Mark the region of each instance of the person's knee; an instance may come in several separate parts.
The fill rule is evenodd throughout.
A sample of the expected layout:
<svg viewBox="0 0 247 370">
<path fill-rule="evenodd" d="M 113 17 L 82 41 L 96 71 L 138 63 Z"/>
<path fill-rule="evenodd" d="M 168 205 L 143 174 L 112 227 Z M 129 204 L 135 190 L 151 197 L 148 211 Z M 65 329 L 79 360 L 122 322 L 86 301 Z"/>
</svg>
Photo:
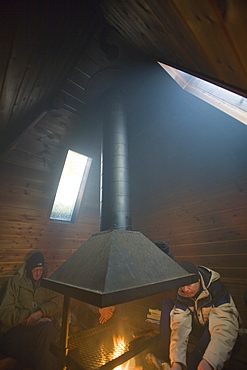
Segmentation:
<svg viewBox="0 0 247 370">
<path fill-rule="evenodd" d="M 58 335 L 58 330 L 52 322 L 45 322 L 37 325 L 36 332 L 38 336 L 43 336 L 49 338 L 49 340 L 50 342 L 55 341 Z"/>
</svg>

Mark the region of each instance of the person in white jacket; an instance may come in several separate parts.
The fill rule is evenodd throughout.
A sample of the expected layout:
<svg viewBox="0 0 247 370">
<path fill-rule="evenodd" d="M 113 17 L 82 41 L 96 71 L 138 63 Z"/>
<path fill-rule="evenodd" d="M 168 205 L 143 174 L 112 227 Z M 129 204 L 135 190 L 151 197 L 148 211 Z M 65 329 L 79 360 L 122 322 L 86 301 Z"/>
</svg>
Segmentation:
<svg viewBox="0 0 247 370">
<path fill-rule="evenodd" d="M 221 283 L 219 273 L 201 265 L 197 267 L 188 261 L 184 261 L 180 264 L 186 271 L 196 274 L 198 280 L 193 284 L 179 288 L 176 295 L 174 306 L 170 313 L 170 364 L 163 363 L 150 353 L 148 357 L 149 363 L 153 365 L 153 369 L 162 369 L 181 370 L 185 369 L 192 370 L 202 370 L 223 369 L 225 363 L 229 358 L 238 336 L 239 326 L 239 315 L 234 303 L 226 287 Z M 188 355 L 188 344 L 193 338 L 195 346 L 192 352 Z"/>
</svg>

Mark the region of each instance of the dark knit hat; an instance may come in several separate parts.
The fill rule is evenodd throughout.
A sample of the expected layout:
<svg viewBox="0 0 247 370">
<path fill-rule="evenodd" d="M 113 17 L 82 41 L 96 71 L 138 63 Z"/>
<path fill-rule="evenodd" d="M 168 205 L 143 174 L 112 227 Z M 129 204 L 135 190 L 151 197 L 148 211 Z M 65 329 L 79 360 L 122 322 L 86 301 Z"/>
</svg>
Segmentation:
<svg viewBox="0 0 247 370">
<path fill-rule="evenodd" d="M 169 246 L 166 242 L 162 241 L 156 241 L 155 244 L 157 247 L 165 253 L 168 253 L 169 251 Z"/>
<path fill-rule="evenodd" d="M 175 260 L 174 256 L 173 255 L 170 251 L 169 245 L 166 242 L 162 241 L 156 241 L 154 244 L 163 252 L 167 254 L 168 256 L 174 260 Z"/>
<path fill-rule="evenodd" d="M 45 262 L 43 254 L 40 252 L 35 252 L 30 256 L 26 262 L 26 268 L 27 276 L 30 277 L 32 276 L 32 269 L 34 269 L 36 267 L 43 267 L 45 266 Z"/>
<path fill-rule="evenodd" d="M 182 261 L 180 264 L 181 267 L 189 273 L 191 273 L 196 274 L 198 279 L 200 278 L 200 275 L 199 275 L 197 267 L 192 263 L 188 261 Z"/>
</svg>

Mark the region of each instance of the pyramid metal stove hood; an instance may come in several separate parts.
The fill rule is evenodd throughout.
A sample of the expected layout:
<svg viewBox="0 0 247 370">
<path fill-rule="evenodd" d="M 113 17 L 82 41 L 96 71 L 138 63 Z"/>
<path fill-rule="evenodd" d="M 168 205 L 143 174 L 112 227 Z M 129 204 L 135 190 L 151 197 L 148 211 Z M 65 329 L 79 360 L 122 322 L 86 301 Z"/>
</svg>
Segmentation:
<svg viewBox="0 0 247 370">
<path fill-rule="evenodd" d="M 103 105 L 103 136 L 101 194 L 101 232 L 94 234 L 70 257 L 48 278 L 42 280 L 43 286 L 73 298 L 101 307 L 105 307 L 138 299 L 193 283 L 196 279 L 194 274 L 189 274 L 140 232 L 131 230 L 131 216 L 130 218 L 128 151 L 127 124 L 124 96 L 122 89 L 115 88 L 105 92 Z"/>
</svg>

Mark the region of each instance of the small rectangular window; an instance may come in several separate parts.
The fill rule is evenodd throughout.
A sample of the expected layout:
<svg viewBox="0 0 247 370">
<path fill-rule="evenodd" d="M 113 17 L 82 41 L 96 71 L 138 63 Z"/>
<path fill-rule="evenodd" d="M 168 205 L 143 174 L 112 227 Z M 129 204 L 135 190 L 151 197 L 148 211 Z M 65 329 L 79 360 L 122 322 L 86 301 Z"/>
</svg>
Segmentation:
<svg viewBox="0 0 247 370">
<path fill-rule="evenodd" d="M 92 159 L 86 156 L 76 152 L 69 150 L 67 155 L 60 180 L 50 216 L 50 220 L 65 221 L 70 222 L 74 220 L 76 211 L 78 210 L 80 205 L 87 180 Z"/>
</svg>

